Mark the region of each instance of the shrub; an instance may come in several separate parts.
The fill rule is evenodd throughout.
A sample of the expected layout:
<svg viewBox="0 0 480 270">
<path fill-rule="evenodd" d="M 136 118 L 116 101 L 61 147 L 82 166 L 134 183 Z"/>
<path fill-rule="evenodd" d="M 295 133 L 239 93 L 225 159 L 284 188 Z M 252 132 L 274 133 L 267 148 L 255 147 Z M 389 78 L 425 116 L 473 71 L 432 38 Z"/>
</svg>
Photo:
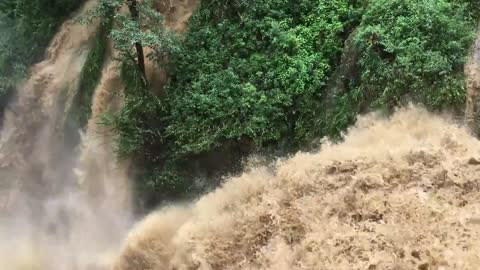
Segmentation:
<svg viewBox="0 0 480 270">
<path fill-rule="evenodd" d="M 465 93 L 462 73 L 466 54 L 472 43 L 474 34 L 472 21 L 466 15 L 463 5 L 454 5 L 445 0 L 427 0 L 423 1 L 409 0 L 372 0 L 369 4 L 363 16 L 356 38 L 356 45 L 361 53 L 359 61 L 361 72 L 361 82 L 359 87 L 367 102 L 373 101 L 374 105 L 391 107 L 402 103 L 402 99 L 406 98 L 426 104 L 429 108 L 436 108 L 456 106 L 464 103 Z"/>
<path fill-rule="evenodd" d="M 166 98 L 171 110 L 171 121 L 166 131 L 177 145 L 176 154 L 189 155 L 212 150 L 229 141 L 238 141 L 246 138 L 254 141 L 257 146 L 263 146 L 285 140 L 292 146 L 313 137 L 312 130 L 323 88 L 341 52 L 349 13 L 349 2 L 344 0 L 324 1 L 307 1 L 295 2 L 283 0 L 263 1 L 206 1 L 193 17 L 179 53 L 172 57 L 170 74 L 171 82 L 166 91 Z"/>
</svg>

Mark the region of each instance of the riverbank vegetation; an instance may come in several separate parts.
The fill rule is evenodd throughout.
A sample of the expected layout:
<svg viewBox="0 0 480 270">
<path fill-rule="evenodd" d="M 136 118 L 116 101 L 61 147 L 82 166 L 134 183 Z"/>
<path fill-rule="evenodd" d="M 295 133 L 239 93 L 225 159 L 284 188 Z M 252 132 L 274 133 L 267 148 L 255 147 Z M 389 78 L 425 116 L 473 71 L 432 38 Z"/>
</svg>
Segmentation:
<svg viewBox="0 0 480 270">
<path fill-rule="evenodd" d="M 366 2 L 345 0 L 292 2 L 279 0 L 263 1 L 210 1 L 203 2 L 190 21 L 188 29 L 171 53 L 166 68 L 170 79 L 161 96 L 154 96 L 151 91 L 130 91 L 131 96 L 136 102 L 128 103 L 117 118 L 119 152 L 126 156 L 134 155 L 143 165 L 138 177 L 152 198 L 175 196 L 198 188 L 198 178 L 214 178 L 241 168 L 243 158 L 252 153 L 274 152 L 283 155 L 299 150 L 311 150 L 315 139 L 327 136 L 336 137 L 355 120 L 357 114 L 376 109 L 388 111 L 407 102 L 420 102 L 432 110 L 463 107 L 465 96 L 463 65 L 474 37 L 476 21 L 468 2 L 450 1 L 412 1 L 378 0 Z"/>
<path fill-rule="evenodd" d="M 184 34 L 173 33 L 166 28 L 162 16 L 146 1 L 139 1 L 133 13 L 126 15 L 118 12 L 123 0 L 102 0 L 92 16 L 112 18 L 114 25 L 101 35 L 111 39 L 120 53 L 121 73 L 126 86 L 123 109 L 116 114 L 104 115 L 99 121 L 113 128 L 116 135 L 116 148 L 119 158 L 132 158 L 136 164 L 134 173 L 141 198 L 149 206 L 163 200 L 196 194 L 218 184 L 223 174 L 239 172 L 246 157 L 253 154 L 281 156 L 300 150 L 309 151 L 318 148 L 318 139 L 326 136 L 339 139 L 343 131 L 355 121 L 357 115 L 371 110 L 381 110 L 387 113 L 407 102 L 421 103 L 431 110 L 447 109 L 461 112 L 465 101 L 465 89 L 463 67 L 473 40 L 480 12 L 475 0 L 374 0 L 366 1 L 344 0 L 309 0 L 303 1 L 271 0 L 260 1 L 238 0 L 203 0 L 191 18 Z M 0 45 L 0 93 L 9 93 L 30 64 L 38 60 L 49 39 L 66 14 L 78 6 L 78 1 L 57 0 L 53 8 L 46 8 L 41 0 L 29 1 L 12 0 L 0 5 L 4 18 L 0 30 L 5 33 Z M 161 87 L 148 82 L 142 63 L 147 58 L 167 73 L 168 80 Z M 82 81 L 96 82 L 101 68 L 94 64 L 83 73 Z M 103 53 L 105 40 L 101 38 L 88 58 L 96 63 L 95 57 Z M 79 110 L 77 119 L 84 124 L 89 113 Z M 14 48 L 12 44 L 20 44 L 25 47 Z M 93 91 L 93 84 L 84 88 Z"/>
</svg>

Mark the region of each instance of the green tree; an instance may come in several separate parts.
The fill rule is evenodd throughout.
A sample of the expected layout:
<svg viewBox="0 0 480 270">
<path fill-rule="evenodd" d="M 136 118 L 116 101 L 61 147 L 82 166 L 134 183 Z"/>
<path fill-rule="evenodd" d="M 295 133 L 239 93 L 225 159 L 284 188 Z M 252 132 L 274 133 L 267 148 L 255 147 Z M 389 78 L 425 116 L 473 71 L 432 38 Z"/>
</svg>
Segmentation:
<svg viewBox="0 0 480 270">
<path fill-rule="evenodd" d="M 167 131 L 179 147 L 177 153 L 183 155 L 197 154 L 214 149 L 227 142 L 251 140 L 258 146 L 282 143 L 293 146 L 312 138 L 314 134 L 315 118 L 327 79 L 340 55 L 349 20 L 349 0 L 295 2 L 283 0 L 259 1 L 206 1 L 192 19 L 189 30 L 181 47 L 181 52 L 172 57 L 171 82 L 166 92 L 171 111 L 171 121 Z"/>
<path fill-rule="evenodd" d="M 0 117 L 10 97 L 19 81 L 23 79 L 29 66 L 42 59 L 46 47 L 55 33 L 58 27 L 70 14 L 82 4 L 82 1 L 74 0 L 0 0 L 0 34 L 2 37 L 0 40 Z"/>
<path fill-rule="evenodd" d="M 124 108 L 118 115 L 103 117 L 104 123 L 113 125 L 117 131 L 117 150 L 120 155 L 135 157 L 140 188 L 152 199 L 175 197 L 198 189 L 193 177 L 204 174 L 209 179 L 238 167 L 243 155 L 256 150 L 274 149 L 283 154 L 309 145 L 313 138 L 338 135 L 354 121 L 358 113 L 371 107 L 394 107 L 408 97 L 427 104 L 432 108 L 463 104 L 463 84 L 462 65 L 472 38 L 474 24 L 466 2 L 458 0 L 423 1 L 377 0 L 366 1 L 344 0 L 311 0 L 296 2 L 285 0 L 250 1 L 246 0 L 204 0 L 191 19 L 185 34 L 177 40 L 161 26 L 144 28 L 143 19 L 136 21 L 129 16 L 116 15 L 117 26 L 111 35 L 123 60 L 122 75 L 127 85 Z M 142 82 L 135 42 L 153 48 L 152 59 L 167 66 L 169 82 L 161 96 L 154 96 Z M 351 52 L 351 62 L 340 81 L 343 92 L 331 93 L 328 86 L 336 69 L 340 68 L 347 41 Z"/>
<path fill-rule="evenodd" d="M 372 101 L 376 104 L 390 107 L 400 104 L 405 97 L 425 104 L 433 108 L 449 107 L 464 103 L 463 66 L 467 52 L 472 43 L 475 25 L 466 13 L 463 5 L 453 4 L 445 0 L 427 0 L 423 1 L 407 0 L 375 0 L 370 2 L 363 16 L 355 42 L 361 54 L 359 61 L 359 65 L 361 69 L 361 80 L 359 88 L 367 102 Z"/>
<path fill-rule="evenodd" d="M 144 86 L 148 86 L 145 68 L 145 57 L 158 63 L 164 63 L 167 55 L 174 47 L 174 35 L 167 31 L 163 25 L 163 19 L 159 13 L 152 9 L 148 1 L 143 1 L 140 3 L 134 0 L 101 0 L 97 6 L 89 12 L 87 16 L 81 20 L 85 23 L 90 23 L 97 18 L 101 18 L 105 22 L 113 21 L 113 27 L 109 35 L 114 43 L 114 47 L 119 53 L 119 61 L 129 65 L 135 65 L 139 70 Z M 128 6 L 130 14 L 128 16 L 120 13 L 120 9 L 124 4 Z M 149 48 L 149 53 L 144 55 L 144 47 Z"/>
<path fill-rule="evenodd" d="M 153 35 L 151 44 L 164 45 L 158 48 L 165 50 L 165 42 L 157 41 L 159 37 L 171 42 L 162 56 L 169 55 L 167 65 L 170 81 L 161 97 L 155 97 L 140 87 L 132 78 L 138 70 L 124 69 L 124 76 L 129 84 L 125 107 L 118 116 L 103 119 L 118 129 L 118 153 L 135 157 L 141 166 L 139 178 L 145 189 L 161 197 L 176 196 L 195 189 L 191 175 L 196 168 L 203 156 L 207 156 L 215 151 L 240 153 L 230 155 L 229 161 L 223 161 L 228 168 L 237 167 L 241 153 L 265 146 L 291 150 L 315 135 L 315 119 L 326 82 L 341 54 L 344 39 L 352 24 L 349 0 L 324 1 L 310 0 L 299 3 L 283 0 L 263 1 L 204 1 L 189 22 L 187 33 L 179 40 L 164 38 L 166 35 Z M 126 39 L 118 44 L 127 45 L 119 51 L 131 52 L 132 44 L 128 36 L 139 31 L 126 30 L 113 39 Z M 125 25 L 130 25 L 132 20 L 125 19 Z M 148 38 L 141 41 L 144 47 Z M 119 30 L 129 28 L 120 26 Z"/>
</svg>

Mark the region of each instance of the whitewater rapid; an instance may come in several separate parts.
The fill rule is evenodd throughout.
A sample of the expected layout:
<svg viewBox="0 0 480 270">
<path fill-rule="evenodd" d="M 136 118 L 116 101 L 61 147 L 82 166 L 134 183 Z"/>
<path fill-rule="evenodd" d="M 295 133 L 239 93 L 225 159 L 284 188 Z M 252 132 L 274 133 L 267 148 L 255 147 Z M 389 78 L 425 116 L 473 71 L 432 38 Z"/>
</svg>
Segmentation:
<svg viewBox="0 0 480 270">
<path fill-rule="evenodd" d="M 64 144 L 64 133 L 68 112 L 71 108 L 73 99 L 79 89 L 81 73 L 98 31 L 98 22 L 88 26 L 80 25 L 77 21 L 96 5 L 97 1 L 92 0 L 61 26 L 48 48 L 45 60 L 35 65 L 30 69 L 28 78 L 17 88 L 16 97 L 5 114 L 4 125 L 0 135 L 0 178 L 2 186 L 0 193 L 0 269 L 17 270 L 73 270 L 106 269 L 118 252 L 122 239 L 132 223 L 131 189 L 127 174 L 129 162 L 117 162 L 113 152 L 112 135 L 96 124 L 98 116 L 106 112 L 115 112 L 120 109 L 123 86 L 119 77 L 118 63 L 113 60 L 114 52 L 110 43 L 107 49 L 102 76 L 92 99 L 92 117 L 81 137 L 81 144 L 77 146 Z"/>
<path fill-rule="evenodd" d="M 128 174 L 131 165 L 128 160 L 117 160 L 114 151 L 114 136 L 109 129 L 97 124 L 101 114 L 118 112 L 123 106 L 123 83 L 119 73 L 120 68 L 113 45 L 108 42 L 100 81 L 94 92 L 91 108 L 92 113 L 85 130 L 81 131 L 81 141 L 79 146 L 65 144 L 64 132 L 68 113 L 79 90 L 81 73 L 99 30 L 97 20 L 90 25 L 82 25 L 77 22 L 99 3 L 95 0 L 89 0 L 71 18 L 62 24 L 46 51 L 45 59 L 31 67 L 28 77 L 17 88 L 15 98 L 5 112 L 4 125 L 0 133 L 0 269 L 17 270 L 76 270 L 109 269 L 119 254 L 122 242 L 133 222 L 132 189 Z M 199 4 L 199 0 L 162 1 L 158 0 L 151 4 L 164 15 L 166 27 L 177 32 L 183 31 L 190 16 Z M 165 73 L 154 63 L 147 59 L 147 75 L 153 86 L 161 87 L 165 82 Z M 129 12 L 125 7 L 118 12 Z"/>
<path fill-rule="evenodd" d="M 86 28 L 75 21 L 97 2 L 93 0 L 88 2 L 73 18 L 62 25 L 47 51 L 46 59 L 31 68 L 30 75 L 17 89 L 17 96 L 5 116 L 5 124 L 0 136 L 0 270 L 126 270 L 307 269 L 473 269 L 478 269 L 480 259 L 480 143 L 465 128 L 447 117 L 434 115 L 419 107 L 412 106 L 400 109 L 390 118 L 373 113 L 360 117 L 356 125 L 349 129 L 342 143 L 336 144 L 324 140 L 321 149 L 313 153 L 300 153 L 265 167 L 252 164 L 241 176 L 227 178 L 222 186 L 192 203 L 161 208 L 133 225 L 131 184 L 128 178 L 129 161 L 117 161 L 113 152 L 112 133 L 97 125 L 97 117 L 106 112 L 115 112 L 121 108 L 123 87 L 114 58 L 115 52 L 109 43 L 100 81 L 93 98 L 92 116 L 77 148 L 72 149 L 61 146 L 66 113 L 79 86 L 78 79 L 97 31 L 96 24 Z M 167 27 L 181 32 L 199 2 L 195 0 L 178 1 L 153 1 L 156 8 L 164 13 Z M 155 81 L 154 63 L 147 62 L 149 81 Z M 153 84 L 162 85 L 164 78 Z"/>
<path fill-rule="evenodd" d="M 361 117 L 355 126 L 351 128 L 341 144 L 333 144 L 326 141 L 317 153 L 298 153 L 293 157 L 279 161 L 272 167 L 252 167 L 240 176 L 227 179 L 224 185 L 191 205 L 166 207 L 152 214 L 136 226 L 125 242 L 122 255 L 115 265 L 114 270 L 270 269 L 275 270 L 326 269 L 435 269 L 439 270 L 478 269 L 480 261 L 480 143 L 463 127 L 444 117 L 436 116 L 419 107 L 407 107 L 399 110 L 390 118 L 372 114 Z"/>
</svg>

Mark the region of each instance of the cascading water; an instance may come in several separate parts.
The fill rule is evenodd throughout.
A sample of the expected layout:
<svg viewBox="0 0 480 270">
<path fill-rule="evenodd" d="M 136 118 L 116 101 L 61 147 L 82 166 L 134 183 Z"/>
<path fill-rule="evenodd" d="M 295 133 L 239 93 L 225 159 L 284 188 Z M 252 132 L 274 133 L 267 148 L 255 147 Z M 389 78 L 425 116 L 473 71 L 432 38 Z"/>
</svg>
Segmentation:
<svg viewBox="0 0 480 270">
<path fill-rule="evenodd" d="M 241 176 L 228 179 L 223 186 L 189 206 L 168 207 L 150 215 L 129 234 L 121 256 L 115 263 L 115 270 L 269 269 L 274 270 L 329 269 L 433 269 L 440 270 L 477 269 L 480 262 L 480 143 L 465 129 L 419 108 L 411 107 L 400 110 L 389 119 L 374 114 L 362 117 L 341 144 L 324 143 L 320 152 L 311 154 L 300 153 L 292 158 L 281 161 L 273 168 L 254 167 Z"/>
<path fill-rule="evenodd" d="M 115 163 L 109 134 L 96 125 L 96 117 L 108 110 L 117 110 L 121 104 L 120 94 L 122 86 L 113 56 L 113 50 L 109 48 L 101 79 L 93 98 L 92 118 L 82 139 L 79 154 L 70 146 L 62 146 L 66 111 L 76 91 L 80 91 L 78 79 L 97 30 L 95 25 L 87 27 L 77 23 L 77 18 L 84 15 L 96 2 L 90 0 L 73 19 L 64 23 L 50 45 L 46 59 L 32 68 L 30 77 L 18 90 L 18 97 L 5 116 L 5 125 L 2 131 L 0 149 L 0 174 L 2 185 L 8 185 L 0 205 L 0 269 L 37 269 L 41 270 L 92 269 L 106 265 L 118 246 L 130 223 L 130 190 L 126 175 L 127 163 Z"/>
<path fill-rule="evenodd" d="M 100 82 L 95 90 L 92 105 L 92 115 L 81 138 L 81 143 L 78 152 L 71 146 L 62 144 L 67 112 L 78 89 L 80 75 L 98 28 L 96 24 L 88 27 L 77 23 L 79 17 L 84 16 L 98 1 L 90 0 L 73 18 L 63 24 L 49 46 L 46 59 L 32 67 L 28 79 L 17 89 L 17 98 L 8 108 L 0 138 L 0 269 L 19 270 L 77 270 L 108 269 L 117 252 L 131 222 L 131 201 L 130 184 L 127 177 L 128 161 L 117 161 L 112 150 L 112 133 L 97 125 L 98 116 L 106 112 L 115 112 L 121 108 L 123 86 L 112 45 L 109 44 Z M 197 0 L 176 1 L 155 1 L 156 8 L 166 16 L 167 28 L 182 32 L 189 17 L 198 4 Z M 156 78 L 154 64 L 147 60 L 148 79 L 161 85 L 165 79 Z"/>
<path fill-rule="evenodd" d="M 17 270 L 113 270 L 276 269 L 477 269 L 480 262 L 480 195 L 480 143 L 465 129 L 416 107 L 402 109 L 388 119 L 373 114 L 362 117 L 339 145 L 324 143 L 321 151 L 312 154 L 300 153 L 271 167 L 252 167 L 241 176 L 228 179 L 222 187 L 189 205 L 164 208 L 148 216 L 130 232 L 122 246 L 122 241 L 132 220 L 130 185 L 127 175 L 128 161 L 117 162 L 111 150 L 111 134 L 96 124 L 96 117 L 107 111 L 117 111 L 121 106 L 122 84 L 110 44 L 100 82 L 95 92 L 92 107 L 92 115 L 77 152 L 60 144 L 67 109 L 79 84 L 78 79 L 97 28 L 81 26 L 72 19 L 64 24 L 51 43 L 46 60 L 32 67 L 30 76 L 18 89 L 18 96 L 5 115 L 5 124 L 0 137 L 0 269 Z M 192 11 L 199 4 L 197 0 L 155 1 L 156 8 L 164 13 L 167 27 L 181 32 Z M 86 4 L 76 17 L 81 16 L 96 3 L 92 0 Z M 155 81 L 151 63 L 147 62 L 149 81 Z M 479 64 L 473 61 L 469 67 Z"/>
</svg>

